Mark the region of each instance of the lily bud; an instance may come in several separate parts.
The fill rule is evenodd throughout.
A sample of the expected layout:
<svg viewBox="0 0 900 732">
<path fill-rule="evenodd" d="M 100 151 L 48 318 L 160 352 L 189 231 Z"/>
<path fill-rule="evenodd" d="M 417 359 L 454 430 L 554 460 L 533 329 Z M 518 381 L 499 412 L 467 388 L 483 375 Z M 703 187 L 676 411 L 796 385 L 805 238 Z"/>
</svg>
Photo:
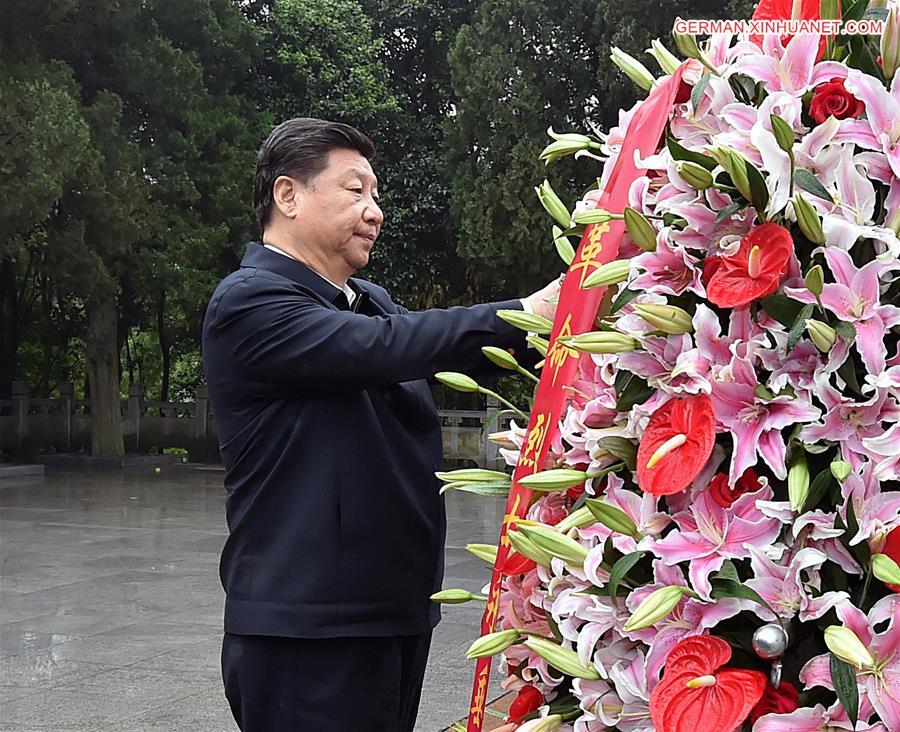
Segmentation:
<svg viewBox="0 0 900 732">
<path fill-rule="evenodd" d="M 806 238 L 812 242 L 820 245 L 825 243 L 825 238 L 821 220 L 813 207 L 802 195 L 798 193 L 793 198 L 794 209 L 799 227 Z"/>
<path fill-rule="evenodd" d="M 837 481 L 842 483 L 849 476 L 852 471 L 852 467 L 851 464 L 842 460 L 835 460 L 830 465 L 830 470 L 832 474 Z"/>
<path fill-rule="evenodd" d="M 435 473 L 436 477 L 445 482 L 464 482 L 468 483 L 506 481 L 511 481 L 510 474 L 504 472 L 485 469 L 473 468 L 467 468 L 451 471 L 441 471 Z"/>
<path fill-rule="evenodd" d="M 880 49 L 882 60 L 882 66 L 885 77 L 888 81 L 892 80 L 900 64 L 900 20 L 897 6 L 893 5 L 890 9 L 884 26 L 880 41 Z"/>
<path fill-rule="evenodd" d="M 703 166 L 691 161 L 676 161 L 676 168 L 678 173 L 684 181 L 697 190 L 705 190 L 713 185 L 713 178 L 711 172 Z"/>
<path fill-rule="evenodd" d="M 486 346 L 481 349 L 483 354 L 494 364 L 502 368 L 515 371 L 519 366 L 518 362 L 509 352 L 504 349 L 492 346 Z"/>
<path fill-rule="evenodd" d="M 738 153 L 729 149 L 727 157 L 728 164 L 726 167 L 735 186 L 741 194 L 745 198 L 749 201 L 753 200 L 747 169 L 748 161 Z"/>
<path fill-rule="evenodd" d="M 627 536 L 631 536 L 636 538 L 640 536 L 637 526 L 630 516 L 620 509 L 604 501 L 597 499 L 585 499 L 585 505 L 596 520 L 614 532 Z"/>
<path fill-rule="evenodd" d="M 483 560 L 493 566 L 496 562 L 498 551 L 497 546 L 489 544 L 481 544 L 474 543 L 466 545 L 465 549 L 475 556 Z"/>
<path fill-rule="evenodd" d="M 545 357 L 549 348 L 549 343 L 547 340 L 536 335 L 530 335 L 526 337 L 526 342 L 533 346 L 537 350 L 540 355 Z"/>
<path fill-rule="evenodd" d="M 623 218 L 623 214 L 615 214 L 603 209 L 594 208 L 580 211 L 573 218 L 574 223 L 584 225 L 605 223 L 611 220 L 618 220 Z"/>
<path fill-rule="evenodd" d="M 617 67 L 630 79 L 645 91 L 650 91 L 653 87 L 655 83 L 655 79 L 648 69 L 639 61 L 616 47 L 612 47 L 610 58 Z"/>
<path fill-rule="evenodd" d="M 565 156 L 570 155 L 582 150 L 592 149 L 598 149 L 602 146 L 585 135 L 575 133 L 559 134 L 555 133 L 550 126 L 546 132 L 554 141 L 543 150 L 539 158 L 549 164 Z"/>
<path fill-rule="evenodd" d="M 505 650 L 518 641 L 521 637 L 519 631 L 514 629 L 507 630 L 490 633 L 479 638 L 471 644 L 466 653 L 468 660 L 492 656 Z"/>
<path fill-rule="evenodd" d="M 883 582 L 893 585 L 900 585 L 900 567 L 892 558 L 885 554 L 875 554 L 872 558 L 872 569 L 874 576 Z"/>
<path fill-rule="evenodd" d="M 600 674 L 595 668 L 583 665 L 580 661 L 576 652 L 570 649 L 565 648 L 551 641 L 538 637 L 530 636 L 524 641 L 524 645 L 542 658 L 550 665 L 565 674 L 573 677 L 591 680 L 600 680 Z"/>
<path fill-rule="evenodd" d="M 518 479 L 519 484 L 531 490 L 544 492 L 559 491 L 565 490 L 584 483 L 589 478 L 584 471 L 569 469 L 553 469 L 532 474 Z"/>
<path fill-rule="evenodd" d="M 841 13 L 839 0 L 821 0 L 820 5 L 820 18 L 823 20 L 840 20 L 842 16 Z M 875 4 L 873 2 L 870 7 Z"/>
<path fill-rule="evenodd" d="M 519 310 L 497 310 L 497 317 L 515 327 L 530 333 L 543 334 L 550 334 L 554 325 L 550 320 L 534 313 L 529 313 Z"/>
<path fill-rule="evenodd" d="M 651 43 L 651 48 L 646 51 L 653 56 L 665 74 L 670 75 L 675 73 L 679 67 L 681 62 L 678 58 L 671 53 L 659 39 L 654 39 Z"/>
<path fill-rule="evenodd" d="M 479 385 L 475 380 L 465 374 L 454 372 L 439 372 L 435 374 L 435 379 L 441 383 L 457 391 L 464 392 L 479 392 Z"/>
<path fill-rule="evenodd" d="M 569 228 L 571 221 L 571 216 L 569 210 L 562 202 L 553 190 L 546 178 L 540 186 L 535 188 L 539 200 L 547 212 L 564 228 Z"/>
<path fill-rule="evenodd" d="M 834 345 L 836 341 L 836 331 L 827 324 L 817 320 L 809 319 L 806 322 L 806 328 L 810 338 L 819 350 L 824 353 L 828 353 Z"/>
<path fill-rule="evenodd" d="M 552 555 L 535 545 L 533 541 L 517 530 L 508 531 L 507 536 L 511 545 L 516 551 L 529 559 L 531 559 L 541 566 L 550 567 L 552 562 Z"/>
<path fill-rule="evenodd" d="M 532 526 L 519 525 L 517 531 L 529 539 L 541 550 L 549 554 L 560 558 L 574 565 L 582 565 L 588 554 L 588 550 L 577 541 L 546 526 L 539 524 Z"/>
<path fill-rule="evenodd" d="M 559 255 L 566 265 L 571 265 L 576 253 L 574 248 L 568 238 L 562 235 L 562 230 L 558 227 L 554 226 L 552 231 L 554 244 Z"/>
<path fill-rule="evenodd" d="M 615 261 L 600 265 L 586 278 L 583 284 L 583 289 L 588 289 L 596 287 L 606 287 L 624 281 L 628 277 L 630 270 L 630 265 L 629 260 L 613 260 Z"/>
<path fill-rule="evenodd" d="M 791 508 L 796 511 L 801 511 L 809 494 L 810 482 L 810 476 L 805 454 L 803 451 L 798 449 L 796 454 L 791 463 L 788 473 L 788 495 Z"/>
<path fill-rule="evenodd" d="M 788 154 L 793 161 L 793 153 L 794 131 L 786 120 L 775 114 L 771 114 L 770 119 L 773 133 L 780 148 Z"/>
<path fill-rule="evenodd" d="M 685 57 L 699 60 L 703 58 L 698 44 L 696 38 L 693 34 L 686 34 L 672 33 L 678 50 Z"/>
<path fill-rule="evenodd" d="M 433 594 L 430 597 L 431 600 L 442 604 L 463 604 L 473 600 L 481 600 L 485 599 L 483 596 L 474 594 L 464 589 L 446 589 Z"/>
<path fill-rule="evenodd" d="M 582 528 L 595 522 L 593 515 L 586 506 L 582 506 L 567 516 L 554 527 L 557 532 L 564 533 L 574 528 Z"/>
<path fill-rule="evenodd" d="M 557 339 L 561 344 L 576 351 L 594 354 L 611 354 L 629 352 L 638 348 L 639 344 L 637 340 L 622 333 L 603 331 L 594 331 L 563 339 Z"/>
<path fill-rule="evenodd" d="M 559 714 L 554 714 L 545 717 L 532 720 L 526 723 L 529 732 L 553 732 L 559 728 L 563 722 L 563 717 Z M 498 732 L 502 729 L 506 729 L 506 724 L 503 728 L 498 728 Z M 514 723 L 511 727 L 517 727 Z"/>
<path fill-rule="evenodd" d="M 875 662 L 870 652 L 852 630 L 848 627 L 834 625 L 828 627 L 824 632 L 824 638 L 826 646 L 835 656 L 858 669 L 872 668 Z"/>
<path fill-rule="evenodd" d="M 626 207 L 623 214 L 627 230 L 633 241 L 643 250 L 649 252 L 655 251 L 657 246 L 656 237 L 656 231 L 651 222 L 643 215 L 635 209 L 630 207 Z"/>
<path fill-rule="evenodd" d="M 814 265 L 805 276 L 805 283 L 808 289 L 816 298 L 820 297 L 823 291 L 824 283 L 824 274 L 821 265 Z"/>
<path fill-rule="evenodd" d="M 644 320 L 658 330 L 670 335 L 678 335 L 693 332 L 693 324 L 691 315 L 681 308 L 672 305 L 655 303 L 634 304 L 634 311 Z"/>
<path fill-rule="evenodd" d="M 643 600 L 624 626 L 625 632 L 637 631 L 651 626 L 663 619 L 677 606 L 685 594 L 695 594 L 687 588 L 680 586 L 665 586 L 652 592 Z"/>
</svg>

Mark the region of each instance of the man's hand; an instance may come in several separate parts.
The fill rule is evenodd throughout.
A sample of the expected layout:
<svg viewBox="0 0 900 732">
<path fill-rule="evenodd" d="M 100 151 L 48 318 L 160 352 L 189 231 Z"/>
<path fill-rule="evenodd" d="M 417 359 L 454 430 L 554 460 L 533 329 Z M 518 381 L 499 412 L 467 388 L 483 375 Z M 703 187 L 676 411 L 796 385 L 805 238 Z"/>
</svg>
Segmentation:
<svg viewBox="0 0 900 732">
<path fill-rule="evenodd" d="M 542 316 L 552 322 L 554 320 L 558 302 L 561 282 L 561 278 L 557 278 L 540 290 L 523 299 L 535 314 Z"/>
</svg>

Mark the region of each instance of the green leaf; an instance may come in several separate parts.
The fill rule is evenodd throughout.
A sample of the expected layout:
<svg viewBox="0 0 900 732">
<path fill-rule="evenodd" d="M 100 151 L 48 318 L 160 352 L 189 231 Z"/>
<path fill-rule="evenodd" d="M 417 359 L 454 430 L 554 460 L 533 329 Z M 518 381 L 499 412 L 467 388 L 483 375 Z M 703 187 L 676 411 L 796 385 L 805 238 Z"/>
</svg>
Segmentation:
<svg viewBox="0 0 900 732">
<path fill-rule="evenodd" d="M 715 168 L 717 164 L 715 160 L 711 157 L 698 152 L 689 150 L 676 141 L 674 138 L 667 134 L 666 144 L 673 159 L 677 160 L 692 161 L 702 166 L 711 171 Z"/>
<path fill-rule="evenodd" d="M 631 410 L 633 406 L 644 402 L 652 395 L 654 390 L 648 385 L 646 381 L 637 377 L 633 377 L 628 383 L 624 390 L 619 393 L 616 406 L 616 410 L 620 412 L 627 412 Z"/>
<path fill-rule="evenodd" d="M 740 583 L 741 581 L 734 563 L 730 560 L 725 560 L 720 570 L 713 577 L 714 580 L 718 579 L 732 581 Z"/>
<path fill-rule="evenodd" d="M 765 311 L 783 325 L 788 328 L 792 328 L 798 316 L 804 305 L 783 295 L 774 294 L 760 300 Z"/>
<path fill-rule="evenodd" d="M 702 100 L 706 90 L 709 85 L 711 76 L 710 72 L 706 71 L 695 85 L 693 88 L 691 95 L 691 102 L 694 112 L 696 112 Z"/>
<path fill-rule="evenodd" d="M 875 7 L 866 9 L 863 15 L 863 19 L 868 20 L 881 20 L 883 21 L 887 19 L 889 12 L 887 8 L 873 8 Z"/>
<path fill-rule="evenodd" d="M 833 655 L 829 653 L 831 678 L 839 701 L 847 713 L 854 730 L 858 719 L 859 703 L 859 692 L 855 672 L 852 666 Z"/>
<path fill-rule="evenodd" d="M 751 588 L 737 581 L 726 579 L 712 581 L 713 588 L 711 594 L 714 599 L 729 598 L 748 599 L 767 608 L 774 614 L 776 614 L 771 606 L 755 591 Z"/>
<path fill-rule="evenodd" d="M 838 369 L 837 374 L 842 378 L 849 388 L 859 395 L 863 396 L 856 372 L 855 364 L 852 357 L 849 356 Z"/>
<path fill-rule="evenodd" d="M 803 512 L 813 510 L 823 498 L 826 492 L 834 481 L 830 469 L 825 469 L 816 475 L 810 485 L 808 495 L 803 507 Z"/>
<path fill-rule="evenodd" d="M 610 596 L 615 600 L 619 585 L 633 567 L 643 556 L 643 552 L 637 551 L 625 555 L 618 559 L 613 565 L 610 574 L 610 578 L 607 586 Z"/>
<path fill-rule="evenodd" d="M 598 447 L 624 462 L 629 470 L 635 470 L 636 463 L 637 447 L 632 441 L 626 438 L 614 436 L 598 440 Z"/>
<path fill-rule="evenodd" d="M 794 173 L 794 181 L 797 186 L 803 190 L 813 195 L 823 199 L 830 203 L 834 202 L 832 197 L 827 190 L 810 171 L 803 169 L 797 169 Z"/>
<path fill-rule="evenodd" d="M 721 210 L 717 215 L 713 226 L 716 227 L 724 220 L 730 217 L 741 209 L 745 205 L 741 202 L 733 202 Z"/>
<path fill-rule="evenodd" d="M 842 19 L 844 24 L 846 24 L 848 20 L 860 20 L 863 16 L 869 4 L 869 0 L 857 0 L 854 2 L 850 2 L 844 10 Z"/>
<path fill-rule="evenodd" d="M 611 305 L 610 312 L 612 314 L 616 312 L 636 298 L 641 292 L 637 290 L 623 289 L 617 296 Z"/>
<path fill-rule="evenodd" d="M 859 530 L 858 520 L 856 516 L 852 501 L 847 501 L 846 506 L 847 529 L 844 536 L 847 545 L 849 549 L 858 562 L 864 567 L 868 566 L 871 555 L 868 543 L 864 541 L 852 546 L 849 545 L 849 540 L 857 534 Z"/>
<path fill-rule="evenodd" d="M 786 345 L 786 352 L 790 353 L 799 341 L 805 331 L 805 324 L 807 319 L 811 318 L 815 307 L 811 304 L 806 304 L 800 311 L 791 328 L 788 335 L 788 339 Z"/>
<path fill-rule="evenodd" d="M 751 163 L 747 160 L 745 167 L 750 187 L 751 197 L 753 205 L 760 217 L 764 217 L 764 212 L 769 200 L 769 193 L 763 176 L 759 170 Z"/>
<path fill-rule="evenodd" d="M 857 331 L 854 325 L 848 322 L 840 321 L 835 327 L 836 333 L 849 342 L 854 342 L 857 337 Z"/>
</svg>

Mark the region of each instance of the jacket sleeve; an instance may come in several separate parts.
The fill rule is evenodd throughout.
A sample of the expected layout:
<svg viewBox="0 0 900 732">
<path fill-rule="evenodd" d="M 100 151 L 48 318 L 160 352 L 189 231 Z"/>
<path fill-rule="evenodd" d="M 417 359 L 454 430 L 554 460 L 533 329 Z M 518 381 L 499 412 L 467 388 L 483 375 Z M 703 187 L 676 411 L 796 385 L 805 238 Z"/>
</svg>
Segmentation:
<svg viewBox="0 0 900 732">
<path fill-rule="evenodd" d="M 496 317 L 499 309 L 522 309 L 518 300 L 472 306 L 372 316 L 328 308 L 315 298 L 258 277 L 249 277 L 232 284 L 211 307 L 204 333 L 204 344 L 219 368 L 233 367 L 259 389 L 314 391 L 324 389 L 369 388 L 429 377 L 440 370 L 466 370 L 484 358 L 480 351 L 481 346 L 524 347 L 524 334 Z"/>
</svg>

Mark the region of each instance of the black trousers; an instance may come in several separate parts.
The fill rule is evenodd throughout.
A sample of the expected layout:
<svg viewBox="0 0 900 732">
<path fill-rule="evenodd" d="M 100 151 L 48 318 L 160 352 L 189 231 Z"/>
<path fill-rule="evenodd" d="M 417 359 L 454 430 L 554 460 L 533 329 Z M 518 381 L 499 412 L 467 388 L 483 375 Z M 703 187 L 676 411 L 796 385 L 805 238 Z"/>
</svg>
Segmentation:
<svg viewBox="0 0 900 732">
<path fill-rule="evenodd" d="M 226 696 L 238 725 L 243 732 L 393 732 L 412 732 L 415 724 L 431 637 L 431 632 L 417 636 L 310 639 L 225 634 L 222 655 L 223 676 Z"/>
</svg>

